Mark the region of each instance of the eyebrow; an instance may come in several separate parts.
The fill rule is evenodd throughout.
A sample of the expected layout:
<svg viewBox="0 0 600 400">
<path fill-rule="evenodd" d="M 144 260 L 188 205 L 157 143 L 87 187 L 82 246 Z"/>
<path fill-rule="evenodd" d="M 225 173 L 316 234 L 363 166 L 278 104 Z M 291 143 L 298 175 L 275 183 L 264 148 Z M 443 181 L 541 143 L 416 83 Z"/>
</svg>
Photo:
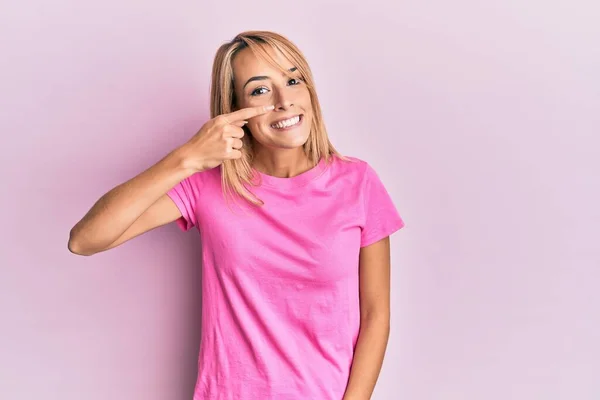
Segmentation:
<svg viewBox="0 0 600 400">
<path fill-rule="evenodd" d="M 270 79 L 270 77 L 266 76 L 254 76 L 247 80 L 243 87 L 244 89 L 250 82 L 257 81 Z M 290 72 L 295 72 L 297 69 L 297 67 L 293 67 L 288 70 Z"/>
</svg>

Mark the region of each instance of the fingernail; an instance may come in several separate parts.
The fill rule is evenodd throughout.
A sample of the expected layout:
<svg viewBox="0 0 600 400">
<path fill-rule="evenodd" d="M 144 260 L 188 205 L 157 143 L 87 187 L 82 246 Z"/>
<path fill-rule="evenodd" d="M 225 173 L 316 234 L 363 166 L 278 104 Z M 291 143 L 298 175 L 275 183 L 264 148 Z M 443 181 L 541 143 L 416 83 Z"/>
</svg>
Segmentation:
<svg viewBox="0 0 600 400">
<path fill-rule="evenodd" d="M 272 110 L 276 107 L 273 105 L 269 105 L 271 106 L 265 106 L 265 110 Z"/>
</svg>

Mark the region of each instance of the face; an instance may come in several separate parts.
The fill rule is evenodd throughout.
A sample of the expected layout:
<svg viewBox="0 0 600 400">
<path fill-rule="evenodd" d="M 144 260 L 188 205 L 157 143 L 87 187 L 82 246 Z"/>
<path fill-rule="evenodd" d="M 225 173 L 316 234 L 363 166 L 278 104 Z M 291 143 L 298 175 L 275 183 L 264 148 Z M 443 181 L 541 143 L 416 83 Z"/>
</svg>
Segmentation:
<svg viewBox="0 0 600 400">
<path fill-rule="evenodd" d="M 312 110 L 312 104 L 308 88 L 293 65 L 279 51 L 269 50 L 276 61 L 283 67 L 291 71 L 294 77 L 290 78 L 268 63 L 256 57 L 249 48 L 245 48 L 236 54 L 232 62 L 237 109 L 256 106 L 269 105 L 275 105 L 275 110 L 248 120 L 247 126 L 255 140 L 255 145 L 263 146 L 272 149 L 292 149 L 301 147 L 309 137 L 313 115 Z"/>
</svg>

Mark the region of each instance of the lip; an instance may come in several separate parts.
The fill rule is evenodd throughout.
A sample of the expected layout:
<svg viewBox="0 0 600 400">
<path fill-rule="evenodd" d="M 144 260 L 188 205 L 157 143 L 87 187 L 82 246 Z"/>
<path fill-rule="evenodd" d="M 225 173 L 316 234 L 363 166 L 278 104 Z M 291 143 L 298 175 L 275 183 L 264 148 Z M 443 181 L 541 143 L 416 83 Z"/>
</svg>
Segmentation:
<svg viewBox="0 0 600 400">
<path fill-rule="evenodd" d="M 304 114 L 295 114 L 297 115 L 292 115 L 288 117 L 282 118 L 272 122 L 269 124 L 269 128 L 270 128 L 279 132 L 282 131 L 286 131 L 291 129 L 295 129 L 301 125 L 303 121 L 304 123 Z M 284 121 L 291 118 L 295 118 L 293 117 L 300 117 L 300 121 L 295 125 L 289 126 L 284 127 L 286 128 L 273 128 L 271 125 L 275 124 L 279 122 Z"/>
<path fill-rule="evenodd" d="M 303 114 L 297 114 L 289 116 L 288 116 L 269 123 L 269 126 L 295 117 L 300 117 L 300 121 L 296 125 L 292 126 L 294 127 L 298 125 L 302 122 L 303 118 Z M 285 129 L 287 129 L 286 127 Z"/>
</svg>

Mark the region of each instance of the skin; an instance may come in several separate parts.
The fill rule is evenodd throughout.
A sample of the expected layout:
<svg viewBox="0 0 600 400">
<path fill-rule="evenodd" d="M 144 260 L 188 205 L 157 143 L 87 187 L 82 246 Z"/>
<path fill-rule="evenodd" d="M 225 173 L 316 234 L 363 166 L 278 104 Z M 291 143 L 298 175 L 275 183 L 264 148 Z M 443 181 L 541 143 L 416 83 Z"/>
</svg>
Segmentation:
<svg viewBox="0 0 600 400">
<path fill-rule="evenodd" d="M 291 79 L 280 71 L 255 56 L 250 49 L 244 49 L 237 54 L 233 61 L 235 93 L 238 102 L 236 106 L 240 108 L 271 104 L 275 105 L 273 112 L 265 114 L 249 119 L 248 126 L 252 134 L 256 151 L 254 167 L 268 174 L 283 177 L 293 176 L 310 168 L 302 146 L 308 139 L 312 117 L 312 104 L 308 89 L 300 79 Z M 365 400 L 370 399 L 380 372 L 389 335 L 390 315 L 390 256 L 389 237 L 361 249 L 359 264 L 359 279 L 361 326 L 353 360 L 350 377 L 343 400 Z M 281 132 L 271 128 L 272 122 L 298 114 L 303 114 L 303 122 L 301 126 L 290 131 Z M 281 66 L 289 70 L 295 67 L 280 52 L 272 51 L 271 53 Z M 261 80 L 251 80 L 259 76 Z"/>
<path fill-rule="evenodd" d="M 272 112 L 249 119 L 247 126 L 252 134 L 255 151 L 254 168 L 266 174 L 281 177 L 291 177 L 299 174 L 313 167 L 304 152 L 302 147 L 308 139 L 313 116 L 312 111 L 312 104 L 309 91 L 297 71 L 293 72 L 295 78 L 291 79 L 276 68 L 256 57 L 249 48 L 240 51 L 234 58 L 232 62 L 234 74 L 235 93 L 237 101 L 235 106 L 239 109 L 249 107 L 263 106 L 272 104 L 276 107 Z M 290 130 L 281 131 L 271 127 L 271 123 L 297 115 L 302 115 L 301 125 Z M 271 50 L 271 53 L 281 66 L 289 70 L 295 67 L 279 52 Z"/>
<path fill-rule="evenodd" d="M 89 256 L 116 247 L 135 237 L 180 218 L 181 214 L 174 202 L 165 193 L 186 178 L 198 172 L 216 167 L 228 159 L 239 159 L 242 155 L 240 151 L 244 134 L 242 127 L 247 119 L 269 112 L 273 107 L 258 107 L 241 109 L 232 113 L 218 116 L 206 122 L 198 132 L 186 143 L 168 154 L 158 162 L 133 178 L 115 187 L 103 195 L 71 230 L 69 235 L 68 250 L 75 254 Z"/>
<path fill-rule="evenodd" d="M 195 173 L 218 166 L 225 160 L 239 158 L 245 132 L 242 127 L 246 125 L 251 133 L 256 154 L 253 167 L 267 174 L 280 177 L 293 177 L 313 167 L 301 147 L 308 139 L 313 116 L 311 99 L 307 88 L 300 79 L 290 79 L 279 70 L 255 57 L 250 50 L 246 49 L 236 55 L 233 61 L 235 91 L 237 100 L 236 111 L 208 120 L 188 142 L 166 155 L 163 159 L 133 178 L 115 187 L 101 197 L 78 223 L 70 231 L 68 247 L 72 253 L 87 256 L 113 248 L 137 236 L 178 219 L 182 214 L 165 193 L 179 182 Z M 349 379 L 343 400 L 366 400 L 370 398 L 379 375 L 389 335 L 390 307 L 390 255 L 389 238 L 385 238 L 360 250 L 359 269 L 360 313 L 361 325 Z M 303 123 L 295 129 L 280 131 L 270 127 L 273 122 L 302 113 Z M 287 70 L 294 67 L 282 54 L 273 51 L 275 57 Z"/>
<path fill-rule="evenodd" d="M 343 400 L 366 400 L 370 399 L 380 372 L 389 337 L 390 327 L 390 246 L 389 236 L 368 246 L 361 248 L 359 262 L 360 319 L 360 330 L 354 354 L 349 380 Z"/>
</svg>

